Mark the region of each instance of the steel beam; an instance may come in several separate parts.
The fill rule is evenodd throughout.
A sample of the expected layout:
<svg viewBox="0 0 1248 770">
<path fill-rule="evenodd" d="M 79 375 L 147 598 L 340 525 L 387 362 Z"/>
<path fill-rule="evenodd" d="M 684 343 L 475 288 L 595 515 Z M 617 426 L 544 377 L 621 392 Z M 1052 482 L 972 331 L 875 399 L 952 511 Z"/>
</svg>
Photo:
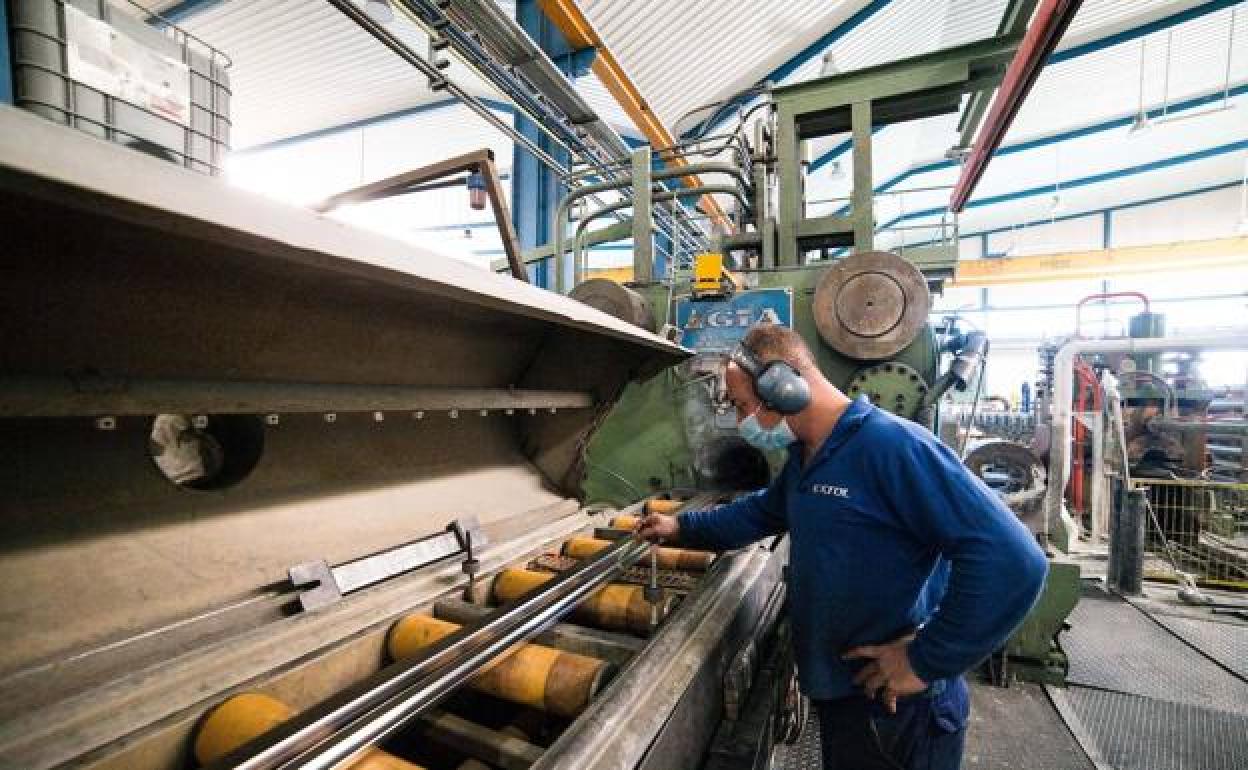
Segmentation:
<svg viewBox="0 0 1248 770">
<path fill-rule="evenodd" d="M 513 210 L 512 217 L 521 249 L 530 250 L 551 242 L 553 234 L 550 230 L 551 217 L 554 207 L 563 193 L 563 187 L 555 173 L 517 145 L 513 150 L 512 183 Z M 564 43 L 537 7 L 536 0 L 518 0 L 515 11 L 517 23 L 547 55 L 557 55 Z M 533 122 L 517 112 L 514 121 L 516 129 L 549 152 L 566 166 L 570 164 L 570 156 L 543 134 Z M 532 280 L 537 285 L 553 289 L 557 277 L 551 273 L 556 267 L 553 262 L 542 260 L 528 264 Z"/>
<path fill-rule="evenodd" d="M 13 105 L 14 89 L 14 84 L 12 68 L 12 58 L 10 50 L 7 3 L 0 1 L 0 104 Z"/>
<path fill-rule="evenodd" d="M 1015 37 L 997 37 L 863 70 L 775 89 L 777 166 L 779 186 L 777 266 L 799 265 L 803 246 L 798 242 L 799 233 L 809 230 L 800 223 L 806 218 L 799 150 L 801 141 L 846 128 L 852 129 L 856 161 L 852 229 L 822 233 L 832 240 L 852 235 L 859 248 L 868 249 L 873 240 L 874 225 L 872 199 L 870 148 L 873 126 L 884 120 L 906 120 L 955 108 L 960 93 L 981 89 L 993 80 L 1018 43 Z"/>
<path fill-rule="evenodd" d="M 1020 107 L 1049 57 L 1080 7 L 1082 0 L 1045 0 L 1038 10 L 1006 72 L 1004 79 L 985 120 L 981 134 L 965 165 L 951 197 L 950 209 L 955 212 L 962 210 L 987 166 L 988 162 L 1002 141 Z"/>
<path fill-rule="evenodd" d="M 854 247 L 856 252 L 872 251 L 875 222 L 874 217 L 872 178 L 872 155 L 871 122 L 872 102 L 862 101 L 852 104 L 852 120 L 854 171 L 854 180 L 852 196 L 853 214 Z"/>
<path fill-rule="evenodd" d="M 634 150 L 632 155 L 633 205 L 633 220 L 632 235 L 634 247 L 634 281 L 645 284 L 652 283 L 654 276 L 654 246 L 652 232 L 653 227 L 650 153 L 649 146 Z"/>
<path fill-rule="evenodd" d="M 956 279 L 946 285 L 953 287 L 988 286 L 1006 284 L 1060 281 L 1171 270 L 1176 268 L 1191 269 L 1218 267 L 1231 267 L 1248 264 L 1248 236 L 1230 238 L 1092 250 L 1020 257 L 1008 257 L 960 261 L 957 268 Z"/>
<path fill-rule="evenodd" d="M 598 52 L 591 67 L 594 73 L 653 147 L 660 152 L 676 144 L 676 139 L 653 110 L 606 43 L 573 0 L 536 0 L 546 16 L 560 29 L 570 46 L 578 49 L 593 48 Z M 731 225 L 724 211 L 712 197 L 706 196 L 700 202 L 701 207 L 720 227 L 727 228 Z M 692 187 L 702 184 L 695 175 L 682 178 L 683 183 Z M 677 168 L 687 165 L 686 159 L 673 157 L 666 160 Z"/>
</svg>

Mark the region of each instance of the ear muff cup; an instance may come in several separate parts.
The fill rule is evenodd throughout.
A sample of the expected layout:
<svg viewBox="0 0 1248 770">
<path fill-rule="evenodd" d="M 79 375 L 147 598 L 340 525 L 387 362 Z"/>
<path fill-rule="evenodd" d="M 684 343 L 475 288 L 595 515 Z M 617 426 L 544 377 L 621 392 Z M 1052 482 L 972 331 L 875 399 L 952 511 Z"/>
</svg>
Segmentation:
<svg viewBox="0 0 1248 770">
<path fill-rule="evenodd" d="M 809 405 L 811 397 L 809 385 L 795 368 L 785 361 L 774 360 L 761 365 L 754 353 L 742 345 L 733 353 L 732 359 L 751 379 L 756 395 L 767 409 L 785 415 L 791 415 L 801 412 Z"/>
</svg>

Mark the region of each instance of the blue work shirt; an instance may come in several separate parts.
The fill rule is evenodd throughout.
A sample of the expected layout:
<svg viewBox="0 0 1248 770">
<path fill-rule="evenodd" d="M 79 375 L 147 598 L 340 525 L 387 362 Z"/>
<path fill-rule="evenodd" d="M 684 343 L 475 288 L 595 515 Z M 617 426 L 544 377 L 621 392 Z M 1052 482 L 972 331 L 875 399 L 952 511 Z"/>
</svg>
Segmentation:
<svg viewBox="0 0 1248 770">
<path fill-rule="evenodd" d="M 879 409 L 862 396 L 851 403 L 804 469 L 801 443 L 790 445 L 788 462 L 770 486 L 721 507 L 679 514 L 680 536 L 683 544 L 720 550 L 733 549 L 787 530 L 790 535 L 789 606 L 801 688 L 812 698 L 832 699 L 862 692 L 851 680 L 864 662 L 841 659 L 853 646 L 886 643 L 919 628 L 908 653 L 915 674 L 930 684 L 960 676 L 1002 645 L 1028 612 L 1043 588 L 1048 563 L 1034 538 L 996 494 L 966 469 L 956 456 L 925 428 Z"/>
</svg>

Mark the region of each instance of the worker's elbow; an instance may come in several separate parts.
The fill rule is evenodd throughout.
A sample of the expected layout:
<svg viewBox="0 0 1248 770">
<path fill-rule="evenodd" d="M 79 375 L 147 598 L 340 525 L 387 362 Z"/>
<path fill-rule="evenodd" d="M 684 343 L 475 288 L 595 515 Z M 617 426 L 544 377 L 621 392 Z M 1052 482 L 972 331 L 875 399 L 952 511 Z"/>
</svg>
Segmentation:
<svg viewBox="0 0 1248 770">
<path fill-rule="evenodd" d="M 1025 594 L 1029 599 L 1029 603 L 1033 603 L 1038 598 L 1044 587 L 1049 568 L 1048 561 L 1043 551 L 1037 546 L 1033 544 L 1026 552 L 1025 556 L 1021 561 L 1021 584 L 1024 588 Z"/>
</svg>

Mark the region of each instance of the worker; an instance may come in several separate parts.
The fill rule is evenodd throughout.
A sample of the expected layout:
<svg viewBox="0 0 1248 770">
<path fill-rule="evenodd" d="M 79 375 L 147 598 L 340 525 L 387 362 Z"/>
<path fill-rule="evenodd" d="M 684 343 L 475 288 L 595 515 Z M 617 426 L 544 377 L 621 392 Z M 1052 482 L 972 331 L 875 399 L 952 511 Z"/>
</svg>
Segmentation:
<svg viewBox="0 0 1248 770">
<path fill-rule="evenodd" d="M 970 707 L 964 674 L 1001 646 L 1037 600 L 1048 569 L 1043 551 L 1009 509 L 926 429 L 873 406 L 864 396 L 852 401 L 822 375 L 801 336 L 784 326 L 752 326 L 725 369 L 725 386 L 743 439 L 761 450 L 788 448 L 788 462 L 768 487 L 711 510 L 647 515 L 637 527 L 642 538 L 717 550 L 737 549 L 766 536 L 790 533 L 789 605 L 799 680 L 820 718 L 824 770 L 941 769 L 959 768 Z"/>
</svg>

